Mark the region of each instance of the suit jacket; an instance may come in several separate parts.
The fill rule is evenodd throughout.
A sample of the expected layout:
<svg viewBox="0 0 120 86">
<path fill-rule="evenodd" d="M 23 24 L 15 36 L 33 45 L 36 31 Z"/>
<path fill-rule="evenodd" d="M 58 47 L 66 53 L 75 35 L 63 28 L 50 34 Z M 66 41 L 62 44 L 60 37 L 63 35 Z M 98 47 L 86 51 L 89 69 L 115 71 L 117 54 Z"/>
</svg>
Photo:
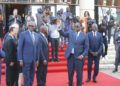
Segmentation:
<svg viewBox="0 0 120 86">
<path fill-rule="evenodd" d="M 15 62 L 17 61 L 17 39 L 13 38 L 8 34 L 5 40 L 4 41 L 4 47 L 3 47 L 5 54 L 5 59 L 6 63 Z"/>
<path fill-rule="evenodd" d="M 15 19 L 12 14 L 11 16 L 10 14 L 9 21 L 9 26 L 14 23 Z M 18 25 L 19 23 L 19 27 L 20 26 L 22 22 L 21 17 L 20 15 L 17 15 L 16 21 Z"/>
<path fill-rule="evenodd" d="M 72 31 L 74 30 L 67 31 L 69 32 L 64 32 L 61 30 L 59 31 L 61 35 L 68 38 L 68 45 L 67 49 L 65 53 L 65 57 L 68 58 L 69 57 L 71 53 L 73 48 L 74 48 L 74 55 L 76 59 L 79 55 L 83 55 L 84 57 L 88 55 L 89 42 L 87 41 L 89 41 L 87 36 L 84 32 L 80 32 L 80 33 L 77 39 L 76 38 L 76 32 Z"/>
<path fill-rule="evenodd" d="M 38 40 L 38 34 L 34 32 L 35 40 L 35 42 L 33 43 L 31 35 L 29 31 L 28 30 L 23 32 L 20 34 L 20 35 L 18 43 L 18 60 L 20 61 L 21 60 L 26 63 L 30 63 L 34 61 L 36 61 L 37 55 Z"/>
<path fill-rule="evenodd" d="M 99 57 L 102 53 L 103 45 L 103 38 L 101 33 L 97 32 L 96 35 L 96 41 L 94 41 L 93 31 L 92 33 L 92 31 L 88 33 L 89 45 L 89 55 L 91 51 L 92 52 L 98 52 Z"/>
<path fill-rule="evenodd" d="M 37 13 L 36 16 L 37 21 L 37 25 L 38 29 L 39 29 L 43 22 L 43 14 Z"/>
<path fill-rule="evenodd" d="M 39 41 L 38 54 L 38 59 L 39 61 L 48 60 L 49 56 L 49 54 L 48 51 L 49 53 L 48 46 L 48 42 L 46 41 L 47 37 L 46 40 L 40 32 L 39 34 Z"/>
</svg>

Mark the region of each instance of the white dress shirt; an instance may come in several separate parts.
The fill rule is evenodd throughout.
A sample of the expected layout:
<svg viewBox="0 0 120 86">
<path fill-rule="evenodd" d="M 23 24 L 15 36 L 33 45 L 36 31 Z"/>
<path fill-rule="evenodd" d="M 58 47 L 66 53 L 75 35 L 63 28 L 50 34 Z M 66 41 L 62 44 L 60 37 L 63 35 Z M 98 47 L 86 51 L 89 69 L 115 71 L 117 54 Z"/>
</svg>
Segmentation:
<svg viewBox="0 0 120 86">
<path fill-rule="evenodd" d="M 109 23 L 110 19 L 110 15 L 107 15 L 107 19 L 109 20 L 107 20 Z"/>
<path fill-rule="evenodd" d="M 78 38 L 81 31 L 79 31 L 80 32 L 77 32 L 76 39 L 77 41 L 77 37 Z M 71 53 L 74 54 L 74 49 L 73 47 Z"/>
<path fill-rule="evenodd" d="M 33 43 L 35 42 L 35 38 L 34 31 L 31 32 L 31 31 L 28 32 L 30 33 Z"/>
<path fill-rule="evenodd" d="M 96 38 L 97 32 L 98 31 L 93 32 L 95 31 L 92 31 L 94 37 L 95 36 Z"/>
</svg>

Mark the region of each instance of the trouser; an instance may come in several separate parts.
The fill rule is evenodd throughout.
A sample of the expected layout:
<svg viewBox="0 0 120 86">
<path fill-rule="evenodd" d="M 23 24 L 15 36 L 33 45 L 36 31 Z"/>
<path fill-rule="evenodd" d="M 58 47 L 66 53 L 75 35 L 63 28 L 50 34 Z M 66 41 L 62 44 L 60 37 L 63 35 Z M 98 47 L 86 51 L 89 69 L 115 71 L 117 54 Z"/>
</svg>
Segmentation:
<svg viewBox="0 0 120 86">
<path fill-rule="evenodd" d="M 91 76 L 92 68 L 93 60 L 94 62 L 94 69 L 93 80 L 95 80 L 99 72 L 99 61 L 100 57 L 96 57 L 91 55 L 89 55 L 88 60 L 88 79 L 91 80 Z"/>
<path fill-rule="evenodd" d="M 112 27 L 108 27 L 108 43 L 110 43 L 111 35 L 111 31 Z"/>
<path fill-rule="evenodd" d="M 76 79 L 77 77 L 77 85 L 75 86 L 82 86 L 82 81 L 83 75 L 82 77 L 83 73 L 83 60 L 80 61 L 80 60 L 75 59 L 74 55 L 72 54 L 68 57 L 67 61 L 68 75 L 69 82 L 69 86 L 74 86 L 73 82 L 73 78 L 75 70 L 76 70 L 76 75 L 77 73 Z"/>
<path fill-rule="evenodd" d="M 108 46 L 107 39 L 108 38 L 104 37 L 103 38 L 104 49 L 102 53 L 102 57 L 105 57 L 107 54 Z"/>
<path fill-rule="evenodd" d="M 35 63 L 33 62 L 29 63 L 24 63 L 23 70 L 24 82 L 24 86 L 33 86 L 34 77 L 35 69 Z"/>
<path fill-rule="evenodd" d="M 118 66 L 120 62 L 120 43 L 118 43 L 118 45 L 117 43 L 115 47 L 116 49 L 116 53 L 115 64 L 115 68 L 118 69 Z"/>
<path fill-rule="evenodd" d="M 6 63 L 6 85 L 9 86 L 18 86 L 18 64 L 16 63 L 12 66 L 11 67 L 9 63 Z"/>
<path fill-rule="evenodd" d="M 52 58 L 54 61 L 55 56 L 57 60 L 58 58 L 58 50 L 59 42 L 59 38 L 51 38 L 51 42 L 52 50 Z"/>
<path fill-rule="evenodd" d="M 43 62 L 39 62 L 39 64 L 37 68 L 37 86 L 46 86 L 46 82 L 47 72 L 47 65 L 44 65 Z"/>
</svg>

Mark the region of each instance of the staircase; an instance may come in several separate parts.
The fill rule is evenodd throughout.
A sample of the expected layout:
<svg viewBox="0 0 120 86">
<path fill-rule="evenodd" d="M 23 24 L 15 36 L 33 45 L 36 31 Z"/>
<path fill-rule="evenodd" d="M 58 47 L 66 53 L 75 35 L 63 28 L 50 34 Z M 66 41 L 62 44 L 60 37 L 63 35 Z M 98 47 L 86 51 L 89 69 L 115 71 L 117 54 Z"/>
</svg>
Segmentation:
<svg viewBox="0 0 120 86">
<path fill-rule="evenodd" d="M 105 69 L 103 70 L 107 69 L 106 70 L 113 68 L 114 68 L 115 56 L 116 52 L 115 51 L 115 45 L 113 43 L 113 38 L 112 36 L 110 44 L 108 44 L 108 52 L 106 58 L 108 59 L 102 60 L 102 59 L 101 57 L 100 64 L 100 69 Z"/>
<path fill-rule="evenodd" d="M 67 46 L 64 46 L 64 47 L 62 51 L 59 47 L 59 51 L 58 56 L 60 60 L 60 62 L 49 62 L 48 67 L 48 71 L 49 73 L 60 72 L 67 72 L 67 61 L 64 56 Z M 87 58 L 85 61 L 83 70 L 86 71 L 87 69 Z M 50 56 L 49 54 L 50 58 L 52 58 L 51 51 L 52 53 L 52 50 L 49 44 L 49 52 Z"/>
<path fill-rule="evenodd" d="M 58 56 L 60 60 L 60 62 L 49 62 L 48 65 L 48 73 L 54 73 L 59 72 L 57 73 L 62 72 L 67 72 L 67 61 L 64 57 L 65 51 L 67 47 L 68 46 L 63 46 L 65 47 L 61 50 L 59 47 L 59 51 Z M 5 64 L 3 61 L 2 66 L 2 74 L 5 74 Z M 52 58 L 51 52 L 52 53 L 51 45 L 49 43 L 49 57 Z M 86 71 L 87 69 L 87 60 L 85 60 L 84 66 L 83 70 Z"/>
</svg>

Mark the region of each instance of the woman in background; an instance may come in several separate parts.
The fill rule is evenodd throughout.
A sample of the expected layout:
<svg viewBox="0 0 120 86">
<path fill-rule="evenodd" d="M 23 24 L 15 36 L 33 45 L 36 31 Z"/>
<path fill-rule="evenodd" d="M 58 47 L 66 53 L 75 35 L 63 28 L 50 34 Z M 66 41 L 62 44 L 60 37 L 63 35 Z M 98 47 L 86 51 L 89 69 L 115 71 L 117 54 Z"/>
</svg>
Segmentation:
<svg viewBox="0 0 120 86">
<path fill-rule="evenodd" d="M 58 54 L 59 40 L 60 36 L 59 31 L 58 32 L 60 20 L 56 18 L 54 18 L 52 24 L 49 29 L 51 41 L 52 51 L 52 61 L 56 61 L 59 62 Z"/>
</svg>

